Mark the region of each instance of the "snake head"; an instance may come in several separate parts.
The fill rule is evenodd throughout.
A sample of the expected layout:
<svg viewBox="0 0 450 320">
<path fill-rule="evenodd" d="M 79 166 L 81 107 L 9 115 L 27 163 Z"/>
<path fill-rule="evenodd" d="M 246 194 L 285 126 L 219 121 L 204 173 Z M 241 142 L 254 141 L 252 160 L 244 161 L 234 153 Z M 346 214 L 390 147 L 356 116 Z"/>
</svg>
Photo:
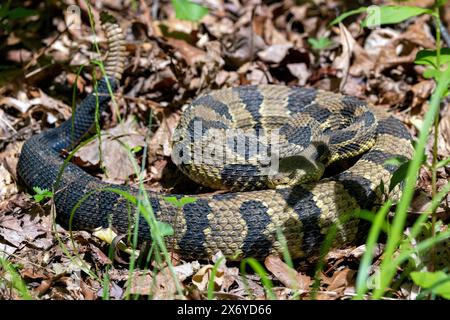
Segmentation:
<svg viewBox="0 0 450 320">
<path fill-rule="evenodd" d="M 267 184 L 269 188 L 282 188 L 286 186 L 292 186 L 313 181 L 318 181 L 324 173 L 326 164 L 331 153 L 325 143 L 314 144 L 314 143 L 304 150 L 296 154 L 292 155 L 280 156 L 278 170 L 273 174 L 269 175 Z"/>
</svg>

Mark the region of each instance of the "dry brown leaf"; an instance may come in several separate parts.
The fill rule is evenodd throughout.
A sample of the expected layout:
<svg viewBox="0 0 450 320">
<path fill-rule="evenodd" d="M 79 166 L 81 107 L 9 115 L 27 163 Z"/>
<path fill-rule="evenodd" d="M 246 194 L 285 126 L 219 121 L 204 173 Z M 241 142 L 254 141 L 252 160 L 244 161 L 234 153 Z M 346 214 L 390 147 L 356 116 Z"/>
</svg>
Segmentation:
<svg viewBox="0 0 450 320">
<path fill-rule="evenodd" d="M 435 4 L 435 0 L 414 0 L 404 1 L 390 0 L 386 2 L 386 5 L 405 6 L 415 6 L 424 8 L 428 8 Z"/>
<path fill-rule="evenodd" d="M 330 280 L 330 283 L 328 287 L 327 286 L 327 291 L 333 291 L 338 293 L 342 293 L 347 287 L 355 285 L 354 284 L 354 276 L 356 273 L 356 271 L 351 269 L 345 268 L 345 269 L 338 271 L 335 272 Z"/>
<path fill-rule="evenodd" d="M 414 213 L 419 214 L 423 213 L 424 211 L 428 209 L 432 199 L 431 198 L 428 194 L 422 191 L 419 191 L 415 196 L 410 206 L 410 210 Z"/>
<path fill-rule="evenodd" d="M 438 155 L 443 159 L 450 157 L 450 108 L 448 103 L 442 111 L 442 114 L 441 119 L 439 125 L 438 150 Z"/>
<path fill-rule="evenodd" d="M 264 40 L 260 36 L 256 34 L 249 28 L 238 30 L 237 34 L 233 34 L 223 38 L 222 45 L 223 43 L 223 56 L 226 62 L 232 66 L 239 67 L 245 63 L 253 59 L 255 55 L 266 47 Z"/>
<path fill-rule="evenodd" d="M 210 85 L 216 78 L 218 74 L 223 68 L 225 62 L 221 56 L 221 46 L 220 42 L 216 41 L 211 41 L 207 43 L 206 42 L 205 46 L 207 53 L 203 58 L 201 62 L 203 63 L 202 68 L 199 88 L 198 92 L 204 88 L 210 87 Z"/>
<path fill-rule="evenodd" d="M 152 277 L 150 273 L 146 273 L 142 274 L 137 274 L 132 277 L 131 286 L 129 290 L 130 294 L 149 295 L 151 295 L 154 287 L 154 282 Z M 130 286 L 130 283 L 127 285 Z"/>
<path fill-rule="evenodd" d="M 166 299 L 173 299 L 177 291 L 176 283 L 170 272 L 168 268 L 166 268 L 157 273 L 156 277 L 153 277 L 151 271 L 147 271 L 144 273 L 139 273 L 133 276 L 131 284 L 129 282 L 128 285 L 131 285 L 130 290 L 130 294 L 151 295 L 153 299 L 157 300 Z"/>
<path fill-rule="evenodd" d="M 311 74 L 311 73 L 306 64 L 304 63 L 290 63 L 292 64 L 287 64 L 287 67 L 291 74 L 297 78 L 298 80 L 298 85 L 303 86 L 305 85 L 307 81 Z"/>
<path fill-rule="evenodd" d="M 111 259 L 102 252 L 99 248 L 92 244 L 89 244 L 90 249 L 92 253 L 92 255 L 95 261 L 99 262 L 100 265 L 112 265 L 112 263 Z"/>
<path fill-rule="evenodd" d="M 132 277 L 130 292 L 131 294 L 152 295 L 152 299 L 173 299 L 177 291 L 176 284 L 169 269 L 166 268 L 157 273 L 156 278 L 151 271 L 139 272 Z M 198 262 L 194 261 L 194 262 L 182 264 L 174 267 L 175 274 L 180 284 L 201 267 Z"/>
<path fill-rule="evenodd" d="M 28 111 L 28 110 L 32 105 L 31 103 L 24 92 L 18 92 L 18 97 L 17 99 L 12 97 L 4 97 L 0 98 L 0 105 L 5 105 L 13 108 L 17 110 L 22 113 L 24 113 Z"/>
<path fill-rule="evenodd" d="M 153 30 L 155 30 L 157 36 L 163 36 L 175 38 L 191 38 L 191 34 L 196 28 L 196 24 L 191 23 L 190 21 L 180 20 L 173 17 L 168 18 L 170 19 L 158 21 L 154 21 L 154 25 Z"/>
<path fill-rule="evenodd" d="M 405 101 L 407 92 L 410 90 L 410 86 L 406 83 L 402 81 L 394 81 L 392 78 L 380 75 L 373 79 L 369 80 L 368 84 L 372 91 L 378 92 L 378 99 L 380 99 L 376 101 L 377 104 L 396 105 L 402 104 Z"/>
<path fill-rule="evenodd" d="M 268 44 L 272 45 L 287 44 L 292 44 L 286 38 L 285 34 L 277 30 L 273 24 L 273 21 L 270 19 L 265 19 L 264 28 L 264 38 Z"/>
<path fill-rule="evenodd" d="M 427 22 L 431 19 L 428 15 L 424 15 L 419 17 L 415 20 L 413 24 L 408 27 L 407 30 L 400 35 L 400 39 L 408 40 L 410 42 L 416 45 L 429 49 L 435 48 L 435 44 L 434 37 Z"/>
<path fill-rule="evenodd" d="M 95 291 L 90 288 L 81 278 L 80 281 L 80 286 L 81 292 L 83 295 L 84 300 L 96 300 Z"/>
<path fill-rule="evenodd" d="M 116 183 L 122 183 L 128 180 L 131 175 L 135 174 L 134 168 L 130 159 L 129 154 L 122 143 L 126 145 L 131 149 L 138 147 L 144 147 L 145 143 L 145 138 L 138 125 L 134 119 L 130 118 L 123 123 L 109 130 L 102 131 L 102 149 L 102 164 L 106 171 L 104 178 L 105 181 Z M 100 161 L 99 148 L 99 139 L 95 139 L 81 148 L 75 153 L 75 157 L 84 163 L 93 166 L 98 166 Z"/>
<path fill-rule="evenodd" d="M 258 52 L 258 57 L 262 60 L 268 63 L 280 63 L 286 56 L 288 52 L 293 46 L 291 43 L 285 43 L 283 44 L 275 44 L 268 47 L 262 51 Z"/>
<path fill-rule="evenodd" d="M 238 284 L 238 288 L 231 290 L 230 293 L 240 295 L 248 295 L 249 291 L 252 296 L 253 296 L 257 298 L 265 298 L 265 291 L 263 287 L 262 287 L 260 283 L 260 279 L 256 277 L 252 278 L 251 276 L 247 275 L 245 280 L 244 280 L 243 276 L 239 276 L 236 280 L 237 284 Z"/>
<path fill-rule="evenodd" d="M 12 195 L 17 193 L 18 191 L 17 186 L 12 176 L 2 163 L 0 163 L 0 203 Z"/>
<path fill-rule="evenodd" d="M 0 236 L 4 238 L 7 242 L 17 248 L 20 248 L 28 242 L 33 242 L 38 237 L 47 233 L 42 224 L 41 221 L 36 221 L 39 219 L 34 219 L 29 215 L 25 215 L 19 219 L 16 216 L 10 215 L 2 217 L 0 221 Z"/>
<path fill-rule="evenodd" d="M 312 282 L 311 278 L 308 276 L 300 274 L 296 270 L 291 268 L 286 264 L 277 256 L 270 255 L 265 259 L 264 263 L 266 267 L 269 271 L 273 273 L 276 278 L 287 287 L 292 289 L 299 290 L 308 290 Z"/>
<path fill-rule="evenodd" d="M 342 89 L 345 84 L 347 76 L 349 71 L 351 58 L 356 42 L 346 27 L 341 23 L 339 24 L 340 36 L 340 41 L 342 48 L 342 52 L 340 56 L 336 57 L 333 62 L 333 66 L 338 72 L 338 77 L 342 78 L 340 89 Z"/>
<path fill-rule="evenodd" d="M 356 259 L 358 259 L 362 257 L 366 251 L 366 245 L 364 244 L 365 245 L 361 245 L 355 248 L 349 252 L 348 257 L 352 257 Z M 375 247 L 373 254 L 374 257 L 378 257 L 379 256 L 383 253 L 384 245 L 385 244 L 377 244 Z"/>
<path fill-rule="evenodd" d="M 435 87 L 435 82 L 431 80 L 424 80 L 417 83 L 411 87 L 411 91 L 413 92 L 414 98 L 413 96 L 413 101 L 411 107 L 413 108 L 417 106 L 421 106 L 423 103 L 427 101 L 433 91 Z"/>
<path fill-rule="evenodd" d="M 212 265 L 204 265 L 192 278 L 192 283 L 201 291 L 206 291 L 207 288 L 209 284 L 211 277 L 211 273 L 214 266 Z M 214 278 L 214 290 L 217 291 L 221 288 L 223 283 L 224 271 L 219 268 L 218 268 Z"/>
<path fill-rule="evenodd" d="M 369 35 L 365 40 L 364 45 L 364 49 L 370 56 L 375 57 L 379 55 L 382 50 L 385 50 L 385 47 L 389 45 L 396 39 L 400 36 L 400 32 L 390 28 L 377 28 L 371 31 Z"/>
<path fill-rule="evenodd" d="M 226 259 L 221 251 L 218 251 L 212 258 L 212 262 L 216 263 L 220 262 L 217 269 L 223 271 L 223 276 L 221 288 L 221 291 L 228 291 L 229 288 L 235 283 L 237 278 L 238 278 L 239 273 L 239 269 L 236 267 L 232 267 L 230 268 L 226 266 Z"/>
<path fill-rule="evenodd" d="M 180 115 L 177 113 L 172 113 L 168 114 L 163 112 L 163 118 L 160 125 L 156 131 L 153 135 L 149 143 L 152 148 L 148 148 L 148 160 L 151 165 L 156 159 L 162 156 L 165 157 L 170 157 L 172 150 L 171 145 L 171 141 L 172 135 L 179 121 Z"/>
<path fill-rule="evenodd" d="M 200 264 L 196 261 L 188 263 L 186 263 L 176 266 L 175 265 L 174 270 L 177 275 L 178 279 L 182 282 L 194 274 L 194 272 L 195 272 L 200 269 Z"/>
<path fill-rule="evenodd" d="M 118 285 L 114 282 L 111 282 L 109 286 L 109 295 L 110 299 L 117 300 L 121 300 L 123 297 L 124 290 Z M 98 298 L 99 297 L 103 297 L 103 288 L 100 288 L 97 293 Z"/>
<path fill-rule="evenodd" d="M 183 58 L 189 66 L 193 66 L 204 59 L 206 55 L 206 52 L 198 48 L 193 46 L 186 42 L 187 41 L 172 38 L 168 38 L 167 43 L 171 45 L 173 47 L 180 52 Z"/>
<path fill-rule="evenodd" d="M 393 46 L 387 46 L 384 51 L 383 49 L 378 57 L 377 62 L 375 69 L 375 73 L 378 75 L 384 70 L 393 67 L 397 65 L 406 64 L 410 64 L 414 62 L 417 54 L 419 50 L 417 47 L 413 48 L 407 55 L 402 55 L 400 56 L 396 54 L 396 48 Z"/>
<path fill-rule="evenodd" d="M 247 79 L 249 80 L 249 84 L 256 85 L 269 83 L 267 75 L 267 73 L 256 67 L 252 67 L 247 74 Z"/>
<path fill-rule="evenodd" d="M 2 140 L 6 140 L 10 138 L 12 134 L 16 132 L 13 125 L 4 111 L 0 109 L 0 141 Z M 1 100 L 0 103 L 1 105 Z"/>
<path fill-rule="evenodd" d="M 72 112 L 71 107 L 67 105 L 62 101 L 47 95 L 45 92 L 39 89 L 38 92 L 38 97 L 31 100 L 28 102 L 32 105 L 42 105 L 46 111 L 51 111 L 58 115 L 63 119 L 67 119 L 71 116 Z M 50 112 L 48 115 L 49 116 L 53 115 Z M 53 123 L 50 120 L 49 123 Z"/>
</svg>

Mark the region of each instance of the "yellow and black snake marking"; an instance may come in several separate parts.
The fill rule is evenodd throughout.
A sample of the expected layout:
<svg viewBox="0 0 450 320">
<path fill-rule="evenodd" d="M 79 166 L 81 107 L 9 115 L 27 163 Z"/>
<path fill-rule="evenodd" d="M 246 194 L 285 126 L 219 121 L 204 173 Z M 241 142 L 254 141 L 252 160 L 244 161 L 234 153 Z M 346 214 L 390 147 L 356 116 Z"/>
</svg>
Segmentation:
<svg viewBox="0 0 450 320">
<path fill-rule="evenodd" d="M 381 200 L 380 183 L 387 185 L 397 166 L 385 162 L 391 158 L 411 159 L 413 150 L 410 136 L 404 125 L 392 116 L 379 111 L 356 98 L 307 88 L 292 88 L 275 85 L 259 86 L 245 86 L 215 91 L 195 99 L 184 114 L 174 136 L 174 158 L 179 160 L 181 170 L 200 183 L 219 188 L 248 190 L 211 195 L 193 195 L 196 201 L 179 208 L 164 199 L 168 196 L 183 197 L 178 195 L 147 193 L 152 208 L 158 220 L 168 223 L 174 228 L 174 235 L 167 239 L 167 245 L 185 258 L 206 258 L 219 251 L 228 256 L 237 259 L 248 257 L 262 258 L 272 253 L 278 253 L 283 249 L 277 237 L 277 229 L 283 233 L 292 258 L 316 255 L 330 227 L 337 224 L 337 233 L 332 243 L 336 248 L 353 242 L 361 230 L 362 222 L 354 216 L 342 223 L 339 218 L 360 208 L 371 209 Z M 96 95 L 91 93 L 80 105 L 73 116 L 74 131 L 70 119 L 59 127 L 36 135 L 25 142 L 19 159 L 18 174 L 29 188 L 38 187 L 53 190 L 58 219 L 67 226 L 74 207 L 72 227 L 82 229 L 112 226 L 121 233 L 125 233 L 135 225 L 132 212 L 135 207 L 118 194 L 104 189 L 113 187 L 140 196 L 137 189 L 105 183 L 91 176 L 70 162 L 64 169 L 60 180 L 55 184 L 64 161 L 59 154 L 60 149 L 69 149 L 87 133 L 94 123 Z M 261 171 L 261 162 L 246 142 L 247 135 L 260 138 L 271 135 L 278 128 L 279 137 L 279 171 L 272 175 Z M 122 32 L 114 22 L 109 25 L 113 40 L 106 64 L 112 89 L 116 88 L 124 67 L 124 52 Z M 339 159 L 352 157 L 363 153 L 353 166 L 341 173 L 317 181 L 328 164 Z M 105 108 L 109 98 L 105 79 L 101 79 L 97 88 L 100 107 Z M 140 241 L 151 239 L 149 227 L 141 216 L 137 233 Z M 195 150 L 208 147 L 210 151 L 203 164 L 189 160 Z M 269 139 L 260 139 L 257 150 L 273 150 Z M 219 154 L 233 161 L 224 163 L 215 160 Z M 239 134 L 222 135 L 231 129 L 238 130 Z M 202 126 L 196 127 L 195 122 L 201 122 Z M 239 149 L 239 140 L 244 140 Z"/>
</svg>

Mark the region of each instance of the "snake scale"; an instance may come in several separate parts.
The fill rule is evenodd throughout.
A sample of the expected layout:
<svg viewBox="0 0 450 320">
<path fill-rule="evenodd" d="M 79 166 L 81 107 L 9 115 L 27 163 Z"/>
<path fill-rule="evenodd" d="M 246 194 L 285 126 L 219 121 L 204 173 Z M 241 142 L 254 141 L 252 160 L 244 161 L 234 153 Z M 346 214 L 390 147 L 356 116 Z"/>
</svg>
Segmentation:
<svg viewBox="0 0 450 320">
<path fill-rule="evenodd" d="M 210 186 L 234 190 L 226 193 L 194 195 L 195 200 L 180 207 L 167 200 L 166 196 L 183 197 L 176 195 L 147 192 L 148 200 L 157 219 L 172 226 L 174 234 L 166 239 L 167 247 L 188 259 L 208 258 L 220 250 L 225 256 L 241 259 L 245 257 L 263 258 L 270 254 L 278 254 L 287 246 L 292 258 L 308 257 L 316 255 L 331 226 L 337 226 L 332 243 L 333 247 L 342 247 L 355 241 L 364 224 L 354 215 L 344 220 L 339 218 L 360 209 L 372 209 L 381 199 L 380 184 L 389 185 L 389 181 L 397 166 L 385 161 L 391 158 L 410 159 L 413 151 L 410 135 L 403 124 L 392 116 L 380 111 L 353 97 L 307 88 L 291 88 L 284 86 L 267 85 L 263 86 L 245 86 L 215 91 L 195 99 L 184 113 L 175 134 L 174 151 L 183 148 L 191 152 L 202 146 L 229 142 L 228 148 L 220 149 L 225 154 L 234 155 L 238 162 L 229 164 L 211 162 L 205 166 L 197 163 L 181 163 L 180 169 L 195 180 Z M 89 94 L 78 107 L 72 118 L 56 128 L 34 135 L 24 143 L 18 163 L 18 174 L 28 188 L 38 187 L 53 190 L 58 221 L 75 229 L 89 229 L 112 226 L 120 233 L 127 233 L 134 225 L 133 204 L 119 194 L 105 189 L 115 188 L 139 197 L 139 190 L 126 186 L 109 184 L 91 176 L 70 161 L 63 168 L 64 160 L 60 155 L 61 150 L 71 150 L 75 141 L 80 141 L 93 128 L 97 100 L 101 110 L 105 109 L 110 99 L 106 78 L 97 83 L 97 94 Z M 250 149 L 246 147 L 239 153 L 235 141 L 258 128 L 267 133 L 281 125 L 279 173 L 271 176 L 261 174 Z M 121 77 L 125 63 L 124 37 L 120 28 L 115 22 L 105 22 L 104 26 L 110 47 L 105 66 L 111 90 L 115 90 Z M 352 157 L 358 153 L 363 153 L 353 166 L 344 171 L 316 181 L 328 164 L 343 157 Z M 297 178 L 300 163 L 316 170 L 315 177 L 293 184 L 290 178 Z M 151 240 L 149 224 L 141 217 L 138 224 L 139 241 Z M 218 134 L 231 128 L 249 129 L 227 140 L 220 138 Z M 195 119 L 203 124 L 198 130 L 193 123 Z M 279 232 L 284 235 L 285 241 L 280 243 Z"/>
</svg>

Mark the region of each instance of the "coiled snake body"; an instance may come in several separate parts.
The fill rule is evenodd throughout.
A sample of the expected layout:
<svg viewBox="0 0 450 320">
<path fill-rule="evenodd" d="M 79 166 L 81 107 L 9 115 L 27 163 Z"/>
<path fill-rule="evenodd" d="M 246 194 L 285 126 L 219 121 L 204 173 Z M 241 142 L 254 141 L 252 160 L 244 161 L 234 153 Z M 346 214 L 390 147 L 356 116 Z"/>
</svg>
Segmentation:
<svg viewBox="0 0 450 320">
<path fill-rule="evenodd" d="M 283 234 L 292 257 L 307 257 L 316 254 L 330 227 L 337 225 L 333 246 L 343 246 L 355 240 L 361 221 L 355 216 L 341 221 L 340 217 L 361 208 L 372 209 L 381 198 L 380 182 L 387 186 L 396 166 L 385 161 L 393 157 L 409 159 L 412 154 L 411 137 L 402 123 L 393 117 L 376 110 L 355 98 L 312 89 L 277 86 L 246 86 L 220 90 L 196 99 L 188 109 L 175 135 L 182 140 L 174 143 L 174 148 L 186 147 L 192 151 L 196 148 L 195 134 L 199 134 L 204 144 L 227 141 L 217 138 L 217 133 L 232 127 L 267 130 L 281 125 L 281 139 L 288 167 L 297 161 L 303 161 L 317 168 L 343 157 L 349 157 L 368 149 L 354 165 L 345 171 L 325 179 L 261 190 L 273 184 L 273 179 L 260 173 L 247 147 L 240 156 L 233 143 L 222 151 L 226 154 L 236 153 L 236 157 L 247 161 L 231 164 L 213 163 L 207 167 L 191 163 L 182 163 L 179 168 L 198 181 L 205 179 L 207 185 L 234 189 L 255 190 L 193 196 L 196 200 L 179 207 L 166 200 L 167 196 L 184 197 L 180 195 L 171 195 L 148 192 L 147 196 L 157 219 L 171 225 L 175 233 L 165 241 L 169 247 L 186 258 L 206 258 L 220 250 L 227 256 L 237 259 L 248 257 L 263 258 L 269 254 L 282 252 L 283 246 L 279 240 L 279 231 Z M 112 226 L 123 234 L 134 226 L 134 206 L 119 194 L 104 189 L 115 188 L 139 197 L 139 190 L 123 186 L 110 185 L 91 176 L 69 161 L 59 177 L 64 161 L 58 153 L 63 149 L 72 149 L 74 141 L 79 141 L 92 128 L 95 117 L 96 96 L 91 93 L 77 109 L 72 119 L 58 127 L 33 136 L 25 142 L 19 159 L 18 173 L 27 186 L 53 190 L 58 219 L 67 226 L 70 220 L 72 228 L 83 229 Z M 122 73 L 124 52 L 120 28 L 114 24 L 109 24 L 111 47 L 106 63 L 111 89 L 115 89 Z M 102 78 L 97 87 L 99 107 L 104 109 L 109 99 L 106 81 Z M 140 241 L 150 239 L 150 228 L 142 216 L 139 221 L 138 232 Z M 313 141 L 315 127 L 304 122 L 305 117 L 317 122 L 323 136 Z M 197 130 L 192 126 L 193 120 L 201 120 L 204 126 Z M 291 152 L 303 149 L 301 157 Z M 367 140 L 360 130 L 367 131 Z M 315 144 L 312 150 L 306 143 Z M 286 165 L 281 158 L 280 168 Z M 347 122 L 345 127 L 341 128 L 342 121 Z"/>
</svg>

